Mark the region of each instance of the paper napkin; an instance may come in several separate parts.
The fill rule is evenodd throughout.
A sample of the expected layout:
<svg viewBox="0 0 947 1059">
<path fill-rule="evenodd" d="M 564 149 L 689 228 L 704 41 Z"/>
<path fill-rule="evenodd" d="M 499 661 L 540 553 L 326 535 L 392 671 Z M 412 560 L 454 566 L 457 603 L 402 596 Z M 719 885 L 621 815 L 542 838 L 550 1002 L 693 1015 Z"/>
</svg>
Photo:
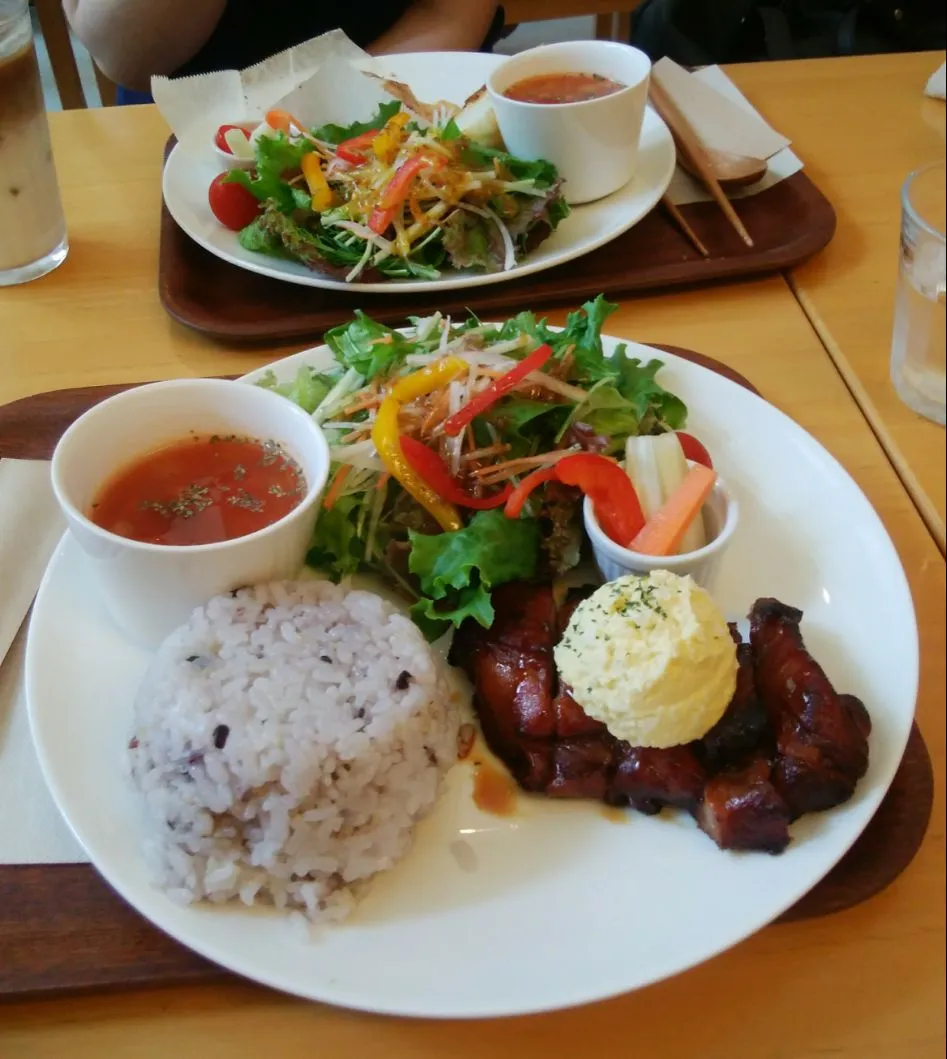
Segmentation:
<svg viewBox="0 0 947 1059">
<path fill-rule="evenodd" d="M 728 198 L 742 198 L 757 194 L 802 170 L 802 162 L 789 148 L 790 141 L 768 125 L 719 66 L 710 66 L 690 74 L 670 59 L 662 59 L 653 67 L 653 75 L 676 103 L 704 143 L 714 149 L 768 160 L 767 172 L 761 180 L 749 187 L 728 191 Z M 713 199 L 700 183 L 678 168 L 668 189 L 670 200 L 679 205 Z"/>
<path fill-rule="evenodd" d="M 384 65 L 354 44 L 342 30 L 333 30 L 271 57 L 242 71 L 228 70 L 181 78 L 153 77 L 151 83 L 152 94 L 159 110 L 186 151 L 206 151 L 217 128 L 222 124 L 261 121 L 269 109 L 280 105 L 308 124 L 347 123 L 365 118 L 383 100 L 389 99 L 378 82 L 363 73 L 386 74 Z"/>
<path fill-rule="evenodd" d="M 50 483 L 50 464 L 44 461 L 0 460 L 0 864 L 80 862 L 86 859 L 52 801 L 41 774 L 29 731 L 24 681 L 25 632 L 21 628 L 48 561 L 64 530 L 64 522 L 54 499 Z"/>
</svg>

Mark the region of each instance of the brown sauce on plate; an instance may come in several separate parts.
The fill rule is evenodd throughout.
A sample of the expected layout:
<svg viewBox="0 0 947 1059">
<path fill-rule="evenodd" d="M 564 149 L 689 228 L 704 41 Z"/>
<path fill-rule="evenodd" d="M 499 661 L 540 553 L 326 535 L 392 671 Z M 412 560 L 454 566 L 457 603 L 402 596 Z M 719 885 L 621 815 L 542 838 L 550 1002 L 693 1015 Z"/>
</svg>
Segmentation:
<svg viewBox="0 0 947 1059">
<path fill-rule="evenodd" d="M 497 816 L 512 816 L 517 809 L 517 785 L 506 769 L 487 760 L 475 761 L 475 768 L 473 790 L 473 799 L 478 808 L 487 813 Z"/>
<path fill-rule="evenodd" d="M 551 73 L 524 78 L 516 82 L 502 94 L 511 100 L 537 104 L 558 104 L 582 102 L 607 96 L 622 90 L 626 85 L 597 74 L 579 73 Z"/>
<path fill-rule="evenodd" d="M 610 822 L 615 823 L 625 823 L 629 822 L 629 810 L 617 806 L 605 805 L 601 807 L 601 815 Z"/>
<path fill-rule="evenodd" d="M 108 480 L 98 493 L 88 513 L 90 520 L 108 531 L 131 540 L 175 546 L 210 544 L 246 536 L 277 522 L 297 506 L 307 490 L 302 470 L 276 443 L 237 436 L 193 435 L 138 458 Z"/>
</svg>

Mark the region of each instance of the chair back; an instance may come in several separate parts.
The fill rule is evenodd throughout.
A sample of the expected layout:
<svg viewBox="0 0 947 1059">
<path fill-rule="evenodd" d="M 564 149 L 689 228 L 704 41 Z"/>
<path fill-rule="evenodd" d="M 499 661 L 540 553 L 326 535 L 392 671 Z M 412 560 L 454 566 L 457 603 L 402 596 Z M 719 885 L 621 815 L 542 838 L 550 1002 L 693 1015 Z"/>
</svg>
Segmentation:
<svg viewBox="0 0 947 1059">
<path fill-rule="evenodd" d="M 86 98 L 76 59 L 72 38 L 62 5 L 62 0 L 32 0 L 37 15 L 63 110 L 78 109 L 97 104 L 99 100 Z M 116 86 L 93 63 L 99 95 L 102 105 L 111 105 L 115 104 Z"/>
</svg>

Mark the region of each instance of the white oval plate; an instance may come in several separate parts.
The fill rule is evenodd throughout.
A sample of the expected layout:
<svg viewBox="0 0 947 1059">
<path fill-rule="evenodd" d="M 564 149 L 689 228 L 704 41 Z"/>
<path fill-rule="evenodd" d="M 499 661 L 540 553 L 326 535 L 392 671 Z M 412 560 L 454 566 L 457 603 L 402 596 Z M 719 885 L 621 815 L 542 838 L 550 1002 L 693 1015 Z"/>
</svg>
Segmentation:
<svg viewBox="0 0 947 1059">
<path fill-rule="evenodd" d="M 27 648 L 27 693 L 34 741 L 51 794 L 94 865 L 121 895 L 151 921 L 189 947 L 237 973 L 303 997 L 381 1013 L 441 1017 L 500 1016 L 559 1008 L 626 992 L 687 969 L 733 945 L 779 915 L 816 884 L 845 853 L 875 813 L 900 761 L 914 715 L 919 649 L 912 601 L 898 557 L 876 513 L 845 471 L 817 442 L 770 404 L 707 369 L 648 347 L 631 345 L 631 355 L 664 359 L 662 382 L 689 403 L 691 429 L 705 441 L 741 502 L 741 524 L 720 569 L 716 597 L 727 615 L 743 616 L 757 596 L 772 595 L 804 609 L 806 641 L 840 689 L 862 696 L 873 717 L 870 769 L 850 802 L 830 812 L 805 818 L 793 827 L 793 842 L 782 856 L 722 853 L 684 814 L 650 818 L 629 812 L 626 823 L 606 819 L 599 805 L 520 797 L 520 811 L 506 819 L 480 813 L 471 800 L 471 767 L 461 763 L 450 772 L 448 790 L 402 863 L 378 877 L 350 919 L 305 941 L 284 914 L 235 906 L 177 906 L 151 885 L 142 854 L 138 798 L 123 778 L 123 757 L 130 733 L 132 699 L 150 656 L 127 641 L 105 616 L 73 540 L 64 538 L 50 564 L 34 606 Z M 302 362 L 325 366 L 331 356 L 323 346 L 275 364 L 278 377 L 290 378 Z"/>
<path fill-rule="evenodd" d="M 222 171 L 209 143 L 205 155 L 187 154 L 177 145 L 166 160 L 162 185 L 165 202 L 174 220 L 197 244 L 225 261 L 258 274 L 298 284 L 333 290 L 391 293 L 460 289 L 513 280 L 573 260 L 609 242 L 640 221 L 659 202 L 673 175 L 676 157 L 672 137 L 660 117 L 649 106 L 643 123 L 637 175 L 624 188 L 597 202 L 576 207 L 555 232 L 511 271 L 486 274 L 470 270 L 446 270 L 438 280 L 401 280 L 371 283 L 348 283 L 313 272 L 298 263 L 281 261 L 242 249 L 235 233 L 221 226 L 210 211 L 207 200 L 208 185 Z M 460 103 L 480 87 L 503 57 L 478 53 L 419 53 L 389 56 L 391 75 L 411 85 L 419 99 L 443 99 Z"/>
</svg>

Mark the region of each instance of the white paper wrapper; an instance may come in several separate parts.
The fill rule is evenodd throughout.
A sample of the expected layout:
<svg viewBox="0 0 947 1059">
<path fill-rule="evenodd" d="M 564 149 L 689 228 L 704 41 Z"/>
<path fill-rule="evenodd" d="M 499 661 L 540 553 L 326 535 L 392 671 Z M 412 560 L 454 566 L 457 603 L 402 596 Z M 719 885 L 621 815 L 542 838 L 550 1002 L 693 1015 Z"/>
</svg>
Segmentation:
<svg viewBox="0 0 947 1059">
<path fill-rule="evenodd" d="M 762 179 L 749 187 L 728 191 L 728 197 L 738 199 L 758 194 L 803 169 L 802 161 L 788 148 L 790 141 L 771 128 L 719 67 L 708 67 L 691 74 L 666 58 L 655 64 L 654 74 L 673 98 L 707 146 L 732 153 L 768 159 L 768 170 Z M 713 200 L 703 185 L 677 167 L 668 190 L 669 197 L 676 205 Z"/>
<path fill-rule="evenodd" d="M 925 94 L 933 98 L 937 98 L 944 100 L 947 96 L 947 63 L 942 63 L 940 67 L 932 74 L 927 83 L 925 89 Z"/>
<path fill-rule="evenodd" d="M 308 124 L 345 123 L 366 119 L 387 96 L 380 83 L 359 71 L 386 73 L 384 63 L 368 55 L 340 30 L 334 30 L 271 57 L 242 71 L 229 70 L 182 78 L 153 77 L 151 82 L 152 94 L 159 109 L 185 151 L 207 151 L 220 124 L 261 121 L 269 108 L 282 106 Z"/>
</svg>

